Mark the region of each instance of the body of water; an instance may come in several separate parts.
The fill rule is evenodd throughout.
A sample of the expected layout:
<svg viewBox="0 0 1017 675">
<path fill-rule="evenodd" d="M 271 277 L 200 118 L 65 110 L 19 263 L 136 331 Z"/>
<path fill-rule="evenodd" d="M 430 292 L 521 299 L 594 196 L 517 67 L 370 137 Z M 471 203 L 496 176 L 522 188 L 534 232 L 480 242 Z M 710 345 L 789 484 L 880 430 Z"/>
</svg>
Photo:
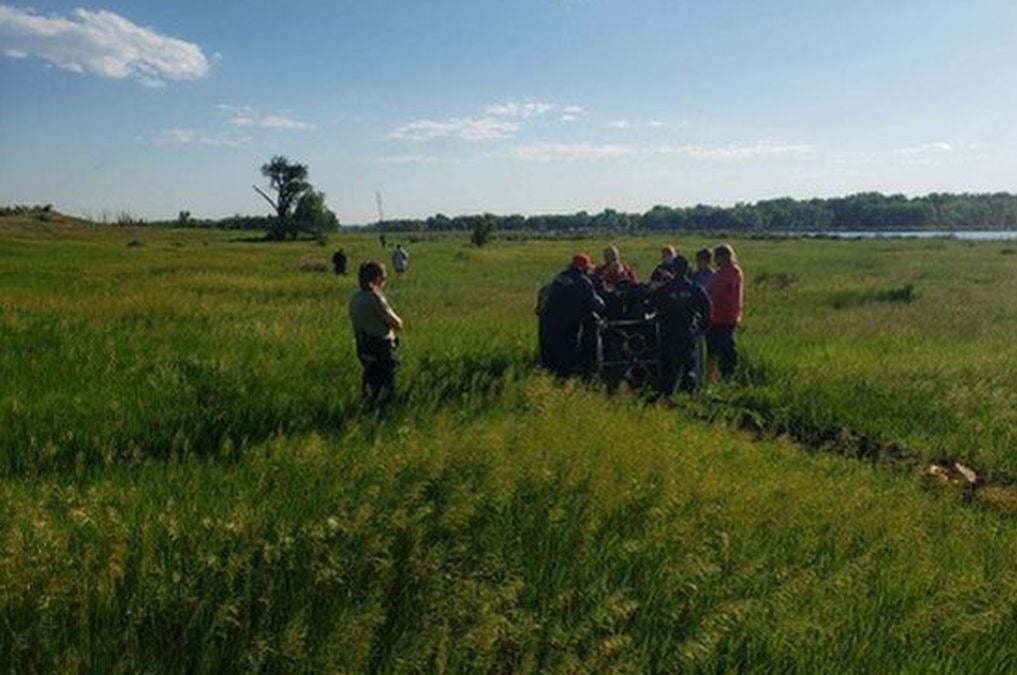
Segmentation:
<svg viewBox="0 0 1017 675">
<path fill-rule="evenodd" d="M 820 236 L 838 238 L 916 238 L 920 239 L 933 238 L 952 238 L 960 240 L 1017 240 L 1017 230 L 975 230 L 953 231 L 885 231 L 824 231 L 797 233 L 806 236 Z"/>
</svg>

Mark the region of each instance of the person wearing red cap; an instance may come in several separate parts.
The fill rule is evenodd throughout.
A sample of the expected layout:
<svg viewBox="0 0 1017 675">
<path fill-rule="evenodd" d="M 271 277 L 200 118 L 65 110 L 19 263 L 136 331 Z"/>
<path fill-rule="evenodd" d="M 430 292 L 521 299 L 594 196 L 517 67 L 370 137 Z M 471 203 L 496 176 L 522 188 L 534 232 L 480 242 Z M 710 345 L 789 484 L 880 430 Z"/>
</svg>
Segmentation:
<svg viewBox="0 0 1017 675">
<path fill-rule="evenodd" d="M 556 277 L 539 312 L 539 335 L 541 362 L 544 367 L 559 377 L 567 377 L 578 374 L 592 375 L 596 360 L 596 320 L 605 311 L 605 304 L 597 292 L 590 274 L 594 267 L 592 260 L 587 253 L 578 253 L 573 257 L 571 265 Z"/>
</svg>

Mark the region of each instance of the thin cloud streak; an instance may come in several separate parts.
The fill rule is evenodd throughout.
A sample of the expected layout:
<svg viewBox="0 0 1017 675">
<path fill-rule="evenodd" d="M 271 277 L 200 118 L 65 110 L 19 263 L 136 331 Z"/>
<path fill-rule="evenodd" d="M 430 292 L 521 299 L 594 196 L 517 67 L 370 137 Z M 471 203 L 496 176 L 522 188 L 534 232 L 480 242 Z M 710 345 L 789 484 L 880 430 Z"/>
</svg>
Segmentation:
<svg viewBox="0 0 1017 675">
<path fill-rule="evenodd" d="M 414 154 L 407 154 L 405 155 L 392 155 L 375 158 L 372 161 L 377 164 L 399 165 L 425 163 L 428 164 L 458 164 L 473 161 L 474 159 L 454 157 L 443 157 L 434 155 Z"/>
<path fill-rule="evenodd" d="M 276 114 L 262 114 L 249 106 L 233 106 L 225 104 L 220 104 L 217 109 L 231 114 L 229 124 L 239 127 L 252 128 L 278 129 L 300 131 L 309 131 L 317 129 L 317 125 L 291 116 Z"/>
<path fill-rule="evenodd" d="M 621 144 L 535 142 L 515 146 L 507 153 L 501 156 L 516 160 L 545 163 L 557 161 L 593 160 L 628 157 L 639 154 L 639 150 L 636 146 Z"/>
<path fill-rule="evenodd" d="M 896 155 L 904 157 L 913 157 L 934 154 L 939 154 L 952 151 L 952 146 L 948 143 L 939 141 L 926 143 L 914 146 L 898 148 L 893 151 Z"/>
<path fill-rule="evenodd" d="M 403 125 L 390 134 L 391 138 L 403 140 L 426 141 L 442 138 L 454 138 L 467 141 L 477 141 L 509 137 L 519 130 L 519 124 L 491 117 L 480 118 L 453 118 L 443 121 L 419 120 Z"/>
<path fill-rule="evenodd" d="M 220 134 L 207 134 L 197 130 L 186 128 L 170 128 L 162 131 L 153 141 L 159 145 L 200 145 L 216 147 L 240 147 L 250 142 L 252 138 L 248 135 L 237 132 L 228 132 Z"/>
<path fill-rule="evenodd" d="M 814 153 L 813 146 L 806 144 L 789 144 L 770 141 L 760 141 L 746 144 L 731 144 L 716 146 L 689 145 L 672 148 L 663 154 L 671 153 L 692 157 L 725 160 L 743 160 L 761 157 L 788 156 L 802 156 Z"/>
<path fill-rule="evenodd" d="M 673 156 L 722 161 L 741 161 L 769 157 L 805 156 L 814 152 L 814 147 L 806 144 L 789 144 L 770 141 L 760 141 L 755 143 L 716 145 L 649 146 L 630 144 L 602 144 L 586 142 L 573 143 L 537 142 L 517 145 L 505 153 L 496 156 L 523 161 L 542 162 L 611 159 L 638 157 Z"/>
<path fill-rule="evenodd" d="M 559 112 L 563 121 L 571 121 L 585 114 L 585 110 L 581 106 L 573 104 L 565 105 L 533 99 L 527 99 L 522 101 L 508 101 L 487 106 L 485 112 L 489 115 L 522 119 L 528 119 L 540 117 Z"/>
<path fill-rule="evenodd" d="M 520 102 L 507 102 L 490 105 L 486 109 L 486 114 L 497 116 L 513 117 L 525 119 L 542 116 L 554 111 L 557 107 L 555 104 L 536 100 L 527 100 Z"/>
</svg>

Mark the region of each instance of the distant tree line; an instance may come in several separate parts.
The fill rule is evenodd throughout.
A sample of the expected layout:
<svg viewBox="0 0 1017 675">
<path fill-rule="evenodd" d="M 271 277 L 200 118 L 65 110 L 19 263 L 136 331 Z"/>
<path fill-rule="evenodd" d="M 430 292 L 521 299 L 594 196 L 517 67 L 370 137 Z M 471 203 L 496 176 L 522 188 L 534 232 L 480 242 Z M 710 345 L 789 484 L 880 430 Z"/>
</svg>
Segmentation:
<svg viewBox="0 0 1017 675">
<path fill-rule="evenodd" d="M 52 204 L 38 205 L 16 205 L 9 206 L 0 206 L 0 216 L 19 215 L 34 215 L 44 213 L 50 213 L 52 210 Z"/>
<path fill-rule="evenodd" d="M 525 216 L 482 214 L 450 217 L 440 213 L 425 219 L 388 220 L 370 225 L 367 229 L 401 232 L 433 232 L 454 231 L 471 232 L 471 240 L 481 246 L 494 231 L 569 232 L 595 231 L 640 232 L 669 230 L 774 231 L 1017 229 L 1017 195 L 1008 193 L 964 194 L 935 193 L 919 197 L 868 192 L 838 198 L 801 200 L 782 198 L 724 207 L 701 205 L 690 207 L 655 206 L 643 214 L 625 213 L 610 209 L 594 214 L 583 211 L 574 214 Z M 322 193 L 306 188 L 287 219 L 268 215 L 259 216 L 237 215 L 220 219 L 197 219 L 185 210 L 174 220 L 148 222 L 123 216 L 115 220 L 119 224 L 262 231 L 278 237 L 293 236 L 297 230 L 319 233 L 338 228 L 338 219 L 325 207 Z M 0 206 L 0 215 L 49 211 L 51 206 Z M 288 230 L 280 230 L 280 223 L 288 223 Z"/>
<path fill-rule="evenodd" d="M 642 214 L 622 213 L 609 208 L 595 215 L 582 211 L 569 215 L 495 216 L 489 214 L 449 217 L 441 213 L 425 219 L 387 220 L 369 227 L 389 231 L 475 231 L 480 229 L 507 231 L 561 232 L 591 230 L 629 232 L 671 230 L 777 231 L 954 229 L 1017 229 L 1017 195 L 1006 193 L 982 194 L 956 194 L 936 193 L 914 198 L 870 192 L 835 198 L 800 200 L 785 198 L 738 204 L 731 207 L 700 205 L 689 207 L 656 206 Z"/>
</svg>

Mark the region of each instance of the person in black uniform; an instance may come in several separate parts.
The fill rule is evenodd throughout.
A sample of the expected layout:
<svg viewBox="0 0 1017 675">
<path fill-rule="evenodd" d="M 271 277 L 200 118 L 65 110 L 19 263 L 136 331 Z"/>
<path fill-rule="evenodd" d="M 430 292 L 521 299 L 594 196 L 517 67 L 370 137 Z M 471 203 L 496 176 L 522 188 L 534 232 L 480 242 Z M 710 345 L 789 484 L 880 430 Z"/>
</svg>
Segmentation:
<svg viewBox="0 0 1017 675">
<path fill-rule="evenodd" d="M 595 268 L 589 255 L 581 253 L 574 256 L 570 266 L 555 278 L 539 312 L 539 339 L 542 366 L 561 378 L 577 375 L 592 375 L 596 366 L 597 354 L 597 323 L 606 306 L 597 291 L 590 273 Z"/>
<path fill-rule="evenodd" d="M 332 261 L 334 269 L 336 275 L 346 275 L 348 258 L 344 250 L 341 248 L 334 252 L 332 257 Z"/>
<path fill-rule="evenodd" d="M 711 312 L 711 303 L 709 297 L 701 286 L 690 281 L 688 277 L 688 262 L 684 257 L 678 256 L 672 261 L 673 277 L 651 294 L 650 304 L 658 312 L 661 329 L 660 366 L 657 389 L 662 396 L 672 395 L 678 385 L 683 392 L 694 392 L 699 384 L 696 363 L 695 342 L 698 335 L 709 327 Z"/>
</svg>

